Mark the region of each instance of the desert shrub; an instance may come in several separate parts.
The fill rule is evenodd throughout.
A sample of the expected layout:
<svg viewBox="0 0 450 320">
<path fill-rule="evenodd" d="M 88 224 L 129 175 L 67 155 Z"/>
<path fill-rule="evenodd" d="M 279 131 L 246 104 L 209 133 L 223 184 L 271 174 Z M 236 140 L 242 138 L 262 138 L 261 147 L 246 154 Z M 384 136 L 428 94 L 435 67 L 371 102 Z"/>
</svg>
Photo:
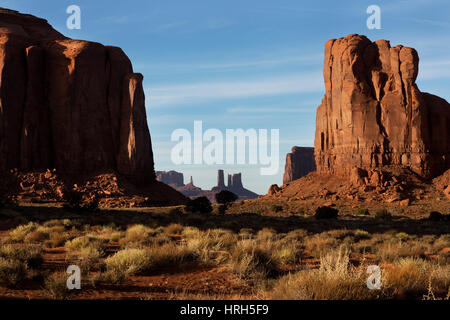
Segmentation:
<svg viewBox="0 0 450 320">
<path fill-rule="evenodd" d="M 103 256 L 104 252 L 101 250 L 97 248 L 90 246 L 86 247 L 84 247 L 78 250 L 74 257 L 76 259 L 76 263 L 80 268 L 83 273 L 86 273 L 92 270 L 97 263 L 98 263 L 100 258 Z"/>
<path fill-rule="evenodd" d="M 238 196 L 232 192 L 231 192 L 227 190 L 223 190 L 218 193 L 215 196 L 216 201 L 220 204 L 219 209 L 219 213 L 224 214 L 230 205 L 238 199 Z"/>
<path fill-rule="evenodd" d="M 126 276 L 135 274 L 139 273 L 143 271 L 148 267 L 150 263 L 148 254 L 147 250 L 143 249 L 125 249 L 119 251 L 112 256 L 111 256 L 104 260 L 108 271 L 114 272 Z"/>
<path fill-rule="evenodd" d="M 421 257 L 425 257 L 425 253 L 427 250 L 426 245 L 417 241 L 410 241 L 406 242 L 395 240 L 389 240 L 377 245 L 376 257 L 381 261 L 387 261 L 392 262 L 397 260 L 401 258 L 410 257 L 420 258 Z"/>
<path fill-rule="evenodd" d="M 68 276 L 65 272 L 59 272 L 51 275 L 45 279 L 44 283 L 44 287 L 46 294 L 50 297 L 54 299 L 65 299 L 70 295 L 73 290 L 69 290 L 67 286 L 67 282 Z"/>
<path fill-rule="evenodd" d="M 178 265 L 182 263 L 195 260 L 191 250 L 190 250 L 185 246 L 178 246 L 174 244 L 164 244 L 166 245 L 142 249 L 134 248 L 124 249 L 119 251 L 105 260 L 107 271 L 111 273 L 119 278 L 126 277 L 130 275 L 139 274 L 152 269 L 172 265 Z"/>
<path fill-rule="evenodd" d="M 366 208 L 362 208 L 358 210 L 357 214 L 360 215 L 369 215 L 369 210 Z"/>
<path fill-rule="evenodd" d="M 383 279 L 382 277 L 383 284 L 390 292 L 394 296 L 406 296 L 411 298 L 421 296 L 427 292 L 428 286 L 428 282 L 430 278 L 430 273 L 432 266 L 430 262 L 419 258 L 413 258 L 409 257 L 400 259 L 396 262 L 392 268 L 387 268 L 383 273 Z"/>
<path fill-rule="evenodd" d="M 43 261 L 42 253 L 43 251 L 42 247 L 38 245 L 27 245 L 18 247 L 11 245 L 7 245 L 0 247 L 0 257 L 6 259 L 12 260 L 16 260 L 25 263 L 29 267 L 33 268 L 41 265 Z"/>
<path fill-rule="evenodd" d="M 49 239 L 49 234 L 44 232 L 38 231 L 34 231 L 27 234 L 27 235 L 24 240 L 25 242 L 30 243 L 37 243 L 42 242 Z"/>
<path fill-rule="evenodd" d="M 385 209 L 380 209 L 382 210 L 378 210 L 375 215 L 375 219 L 381 220 L 388 221 L 392 220 L 392 216 L 390 212 L 389 212 Z"/>
<path fill-rule="evenodd" d="M 198 233 L 197 236 L 188 238 L 187 243 L 188 248 L 197 256 L 200 261 L 209 264 L 219 264 L 225 261 L 229 258 L 229 250 L 237 243 L 237 238 L 235 234 L 219 229 L 214 229 L 202 233 Z"/>
<path fill-rule="evenodd" d="M 329 250 L 337 247 L 339 243 L 335 238 L 323 236 L 321 235 L 313 235 L 315 236 L 307 237 L 305 239 L 305 250 L 312 256 L 318 258 L 324 254 L 325 252 Z"/>
<path fill-rule="evenodd" d="M 445 219 L 444 220 L 444 215 L 439 212 L 435 211 L 431 212 L 430 213 L 428 219 L 428 220 L 433 221 L 444 221 Z"/>
<path fill-rule="evenodd" d="M 29 222 L 29 223 L 24 225 L 20 225 L 14 229 L 9 232 L 7 241 L 15 243 L 18 242 L 23 242 L 28 234 L 36 230 L 38 226 L 39 225 L 33 222 Z"/>
<path fill-rule="evenodd" d="M 66 242 L 65 244 L 65 248 L 71 251 L 78 251 L 85 248 L 92 248 L 97 250 L 101 252 L 103 252 L 105 245 L 106 240 L 97 237 L 86 235 L 87 236 L 83 236 L 75 238 Z"/>
<path fill-rule="evenodd" d="M 317 219 L 336 219 L 338 216 L 338 212 L 340 212 L 336 209 L 328 206 L 321 206 L 316 209 L 316 212 L 314 216 Z"/>
<path fill-rule="evenodd" d="M 174 235 L 181 235 L 183 231 L 184 227 L 182 225 L 178 224 L 171 224 L 166 227 L 165 226 L 165 231 L 167 234 Z"/>
<path fill-rule="evenodd" d="M 276 276 L 279 270 L 279 265 L 273 260 L 270 248 L 257 245 L 253 240 L 241 240 L 232 248 L 229 264 L 233 273 L 237 274 L 241 278 L 254 280 L 259 279 L 263 279 Z"/>
<path fill-rule="evenodd" d="M 338 212 L 340 211 L 336 209 L 331 207 L 325 206 L 321 207 L 318 207 L 316 210 L 316 214 L 313 216 L 317 219 L 336 219 L 338 216 Z"/>
<path fill-rule="evenodd" d="M 131 225 L 133 226 L 128 227 L 125 233 L 125 237 L 119 240 L 119 243 L 122 247 L 127 246 L 129 247 L 134 246 L 134 247 L 142 245 L 148 245 L 153 242 L 155 237 L 159 232 L 154 229 L 149 227 L 141 224 Z"/>
<path fill-rule="evenodd" d="M 284 208 L 280 205 L 275 204 L 271 204 L 270 209 L 273 212 L 277 213 L 282 211 L 283 209 Z"/>
<path fill-rule="evenodd" d="M 26 278 L 27 272 L 27 266 L 25 262 L 15 259 L 11 259 L 0 257 L 0 286 L 14 287 Z"/>
<path fill-rule="evenodd" d="M 279 279 L 274 288 L 271 295 L 271 299 L 317 300 L 337 300 L 370 299 L 376 297 L 376 290 L 369 290 L 366 285 L 366 275 L 362 271 L 349 267 L 348 253 L 344 250 L 335 250 L 321 257 L 321 265 L 319 270 L 305 270 L 285 276 Z"/>
<path fill-rule="evenodd" d="M 203 197 L 198 197 L 194 199 L 188 200 L 187 205 L 186 203 L 185 209 L 187 212 L 194 213 L 202 213 L 207 214 L 212 212 L 212 208 L 211 203 L 207 197 L 201 196 Z"/>
</svg>

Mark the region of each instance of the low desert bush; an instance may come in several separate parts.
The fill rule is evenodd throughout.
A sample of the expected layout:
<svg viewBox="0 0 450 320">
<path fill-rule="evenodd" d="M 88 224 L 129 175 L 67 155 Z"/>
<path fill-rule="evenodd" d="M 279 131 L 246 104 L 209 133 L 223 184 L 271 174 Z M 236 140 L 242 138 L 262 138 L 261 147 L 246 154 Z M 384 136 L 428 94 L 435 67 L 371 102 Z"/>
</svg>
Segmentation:
<svg viewBox="0 0 450 320">
<path fill-rule="evenodd" d="M 336 219 L 338 216 L 338 210 L 334 208 L 326 206 L 321 206 L 323 207 L 318 207 L 314 216 L 317 219 Z"/>
<path fill-rule="evenodd" d="M 25 279 L 27 274 L 27 266 L 25 262 L 15 259 L 11 259 L 0 257 L 0 286 L 12 287 L 16 287 L 19 283 Z"/>
<path fill-rule="evenodd" d="M 29 267 L 33 268 L 37 267 L 41 265 L 43 261 L 42 253 L 44 249 L 38 245 L 27 245 L 18 247 L 18 246 L 9 245 L 5 245 L 0 248 L 0 257 L 5 259 L 12 260 L 16 260 L 25 263 Z"/>
<path fill-rule="evenodd" d="M 185 208 L 186 211 L 192 213 L 200 213 L 207 214 L 212 212 L 212 208 L 211 203 L 207 197 L 201 196 L 203 197 L 198 197 L 194 199 L 189 200 L 186 205 Z"/>
<path fill-rule="evenodd" d="M 266 247 L 259 245 L 253 240 L 241 240 L 232 248 L 229 264 L 232 271 L 240 277 L 244 279 L 258 280 L 273 277 L 277 275 L 279 270 L 279 266 L 272 256 L 271 248 Z"/>
<path fill-rule="evenodd" d="M 67 286 L 67 280 L 69 275 L 64 272 L 59 272 L 51 275 L 46 278 L 44 282 L 44 289 L 46 293 L 50 298 L 55 299 L 66 299 L 70 295 L 73 290 L 69 290 Z"/>
<path fill-rule="evenodd" d="M 271 299 L 296 300 L 346 300 L 369 299 L 375 296 L 374 290 L 369 290 L 366 285 L 366 275 L 362 272 L 349 266 L 348 252 L 342 249 L 339 249 L 322 256 L 320 269 L 316 270 L 303 270 L 294 274 L 290 274 L 279 279 L 271 294 Z"/>
<path fill-rule="evenodd" d="M 385 209 L 380 209 L 382 210 L 378 210 L 375 215 L 375 219 L 381 220 L 388 221 L 392 220 L 392 216 L 390 212 L 389 212 Z"/>
</svg>

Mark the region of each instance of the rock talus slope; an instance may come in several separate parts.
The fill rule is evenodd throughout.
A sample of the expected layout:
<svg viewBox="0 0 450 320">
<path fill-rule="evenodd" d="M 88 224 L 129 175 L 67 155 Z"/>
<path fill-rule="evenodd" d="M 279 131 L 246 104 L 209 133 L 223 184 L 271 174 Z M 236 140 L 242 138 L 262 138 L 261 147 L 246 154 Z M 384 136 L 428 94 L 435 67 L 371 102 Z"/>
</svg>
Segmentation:
<svg viewBox="0 0 450 320">
<path fill-rule="evenodd" d="M 330 173 L 340 175 L 348 175 L 354 167 L 366 169 L 388 166 L 398 166 L 410 169 L 421 176 L 428 177 L 439 175 L 450 166 L 450 106 L 445 100 L 430 94 L 421 92 L 415 82 L 418 74 L 419 60 L 418 54 L 414 49 L 401 46 L 391 47 L 389 42 L 384 40 L 373 42 L 361 35 L 350 35 L 344 38 L 329 40 L 325 45 L 325 55 L 323 72 L 326 92 L 321 104 L 316 111 L 315 155 L 317 170 L 321 173 Z"/>
</svg>

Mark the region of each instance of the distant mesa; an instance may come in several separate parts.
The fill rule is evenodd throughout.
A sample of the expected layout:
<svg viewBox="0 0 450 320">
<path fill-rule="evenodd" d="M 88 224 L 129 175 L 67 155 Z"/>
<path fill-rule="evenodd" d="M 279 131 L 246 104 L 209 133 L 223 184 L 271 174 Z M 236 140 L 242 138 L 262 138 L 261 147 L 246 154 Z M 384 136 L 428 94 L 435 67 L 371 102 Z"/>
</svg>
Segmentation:
<svg viewBox="0 0 450 320">
<path fill-rule="evenodd" d="M 291 153 L 286 154 L 286 160 L 285 169 L 283 177 L 283 184 L 285 184 L 302 177 L 306 175 L 311 172 L 316 170 L 315 160 L 314 155 L 314 147 L 302 147 L 294 146 Z"/>
<path fill-rule="evenodd" d="M 259 195 L 243 187 L 241 173 L 230 175 L 228 175 L 227 184 L 226 186 L 224 182 L 224 170 L 218 170 L 217 181 L 217 185 L 210 190 L 204 190 L 194 185 L 192 176 L 189 184 L 180 183 L 180 181 L 184 181 L 183 174 L 175 171 L 157 171 L 156 174 L 158 180 L 167 184 L 168 184 L 186 196 L 192 198 L 202 196 L 206 196 L 212 203 L 216 203 L 215 194 L 223 190 L 227 190 L 236 194 L 239 198 L 241 200 L 253 199 L 259 197 Z"/>
<path fill-rule="evenodd" d="M 36 192 L 41 179 L 30 173 L 51 171 L 54 178 L 69 186 L 75 183 L 82 189 L 91 179 L 102 180 L 99 175 L 106 174 L 115 176 L 116 180 L 109 180 L 111 184 L 118 182 L 126 194 L 128 187 L 138 186 L 150 201 L 156 203 L 182 203 L 185 198 L 176 191 L 157 182 L 155 178 L 153 154 L 146 114 L 144 91 L 142 86 L 143 76 L 133 71 L 132 64 L 122 49 L 93 42 L 69 39 L 55 30 L 43 19 L 2 8 L 0 14 L 0 143 L 0 173 L 12 172 L 20 180 L 27 174 L 27 184 L 33 184 Z M 102 192 L 99 184 L 98 192 Z"/>
</svg>

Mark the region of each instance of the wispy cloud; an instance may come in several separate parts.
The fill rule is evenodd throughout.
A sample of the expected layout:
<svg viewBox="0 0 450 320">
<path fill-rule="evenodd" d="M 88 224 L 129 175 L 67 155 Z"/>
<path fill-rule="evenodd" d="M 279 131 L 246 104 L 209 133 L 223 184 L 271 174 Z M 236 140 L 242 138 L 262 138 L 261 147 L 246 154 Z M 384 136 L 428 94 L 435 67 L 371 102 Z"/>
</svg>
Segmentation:
<svg viewBox="0 0 450 320">
<path fill-rule="evenodd" d="M 289 75 L 259 79 L 245 80 L 232 80 L 222 81 L 179 84 L 163 86 L 155 86 L 148 88 L 146 93 L 149 98 L 149 104 L 151 108 L 182 105 L 210 100 L 219 99 L 239 98 L 261 96 L 268 96 L 284 94 L 315 92 L 323 91 L 323 81 L 321 71 L 317 70 L 316 72 L 312 72 L 295 75 Z"/>
<path fill-rule="evenodd" d="M 311 104 L 311 106 L 309 107 L 272 107 L 260 107 L 256 106 L 250 107 L 234 107 L 227 109 L 226 113 L 269 113 L 273 114 L 280 113 L 304 113 L 315 112 L 315 104 Z"/>
<path fill-rule="evenodd" d="M 419 71 L 418 80 L 430 80 L 444 78 L 450 78 L 450 59 L 443 59 L 441 60 L 425 60 L 420 62 L 419 67 Z"/>
<path fill-rule="evenodd" d="M 323 62 L 323 53 L 315 53 L 317 54 L 303 55 L 294 55 L 277 58 L 268 58 L 260 57 L 249 60 L 234 61 L 219 63 L 194 63 L 188 64 L 166 63 L 154 63 L 156 64 L 139 63 L 135 64 L 137 69 L 141 70 L 143 69 L 152 70 L 163 70 L 167 72 L 171 70 L 182 71 L 182 72 L 196 70 L 240 69 L 252 67 L 269 67 L 290 64 L 302 64 L 310 66 L 321 66 Z"/>
</svg>

